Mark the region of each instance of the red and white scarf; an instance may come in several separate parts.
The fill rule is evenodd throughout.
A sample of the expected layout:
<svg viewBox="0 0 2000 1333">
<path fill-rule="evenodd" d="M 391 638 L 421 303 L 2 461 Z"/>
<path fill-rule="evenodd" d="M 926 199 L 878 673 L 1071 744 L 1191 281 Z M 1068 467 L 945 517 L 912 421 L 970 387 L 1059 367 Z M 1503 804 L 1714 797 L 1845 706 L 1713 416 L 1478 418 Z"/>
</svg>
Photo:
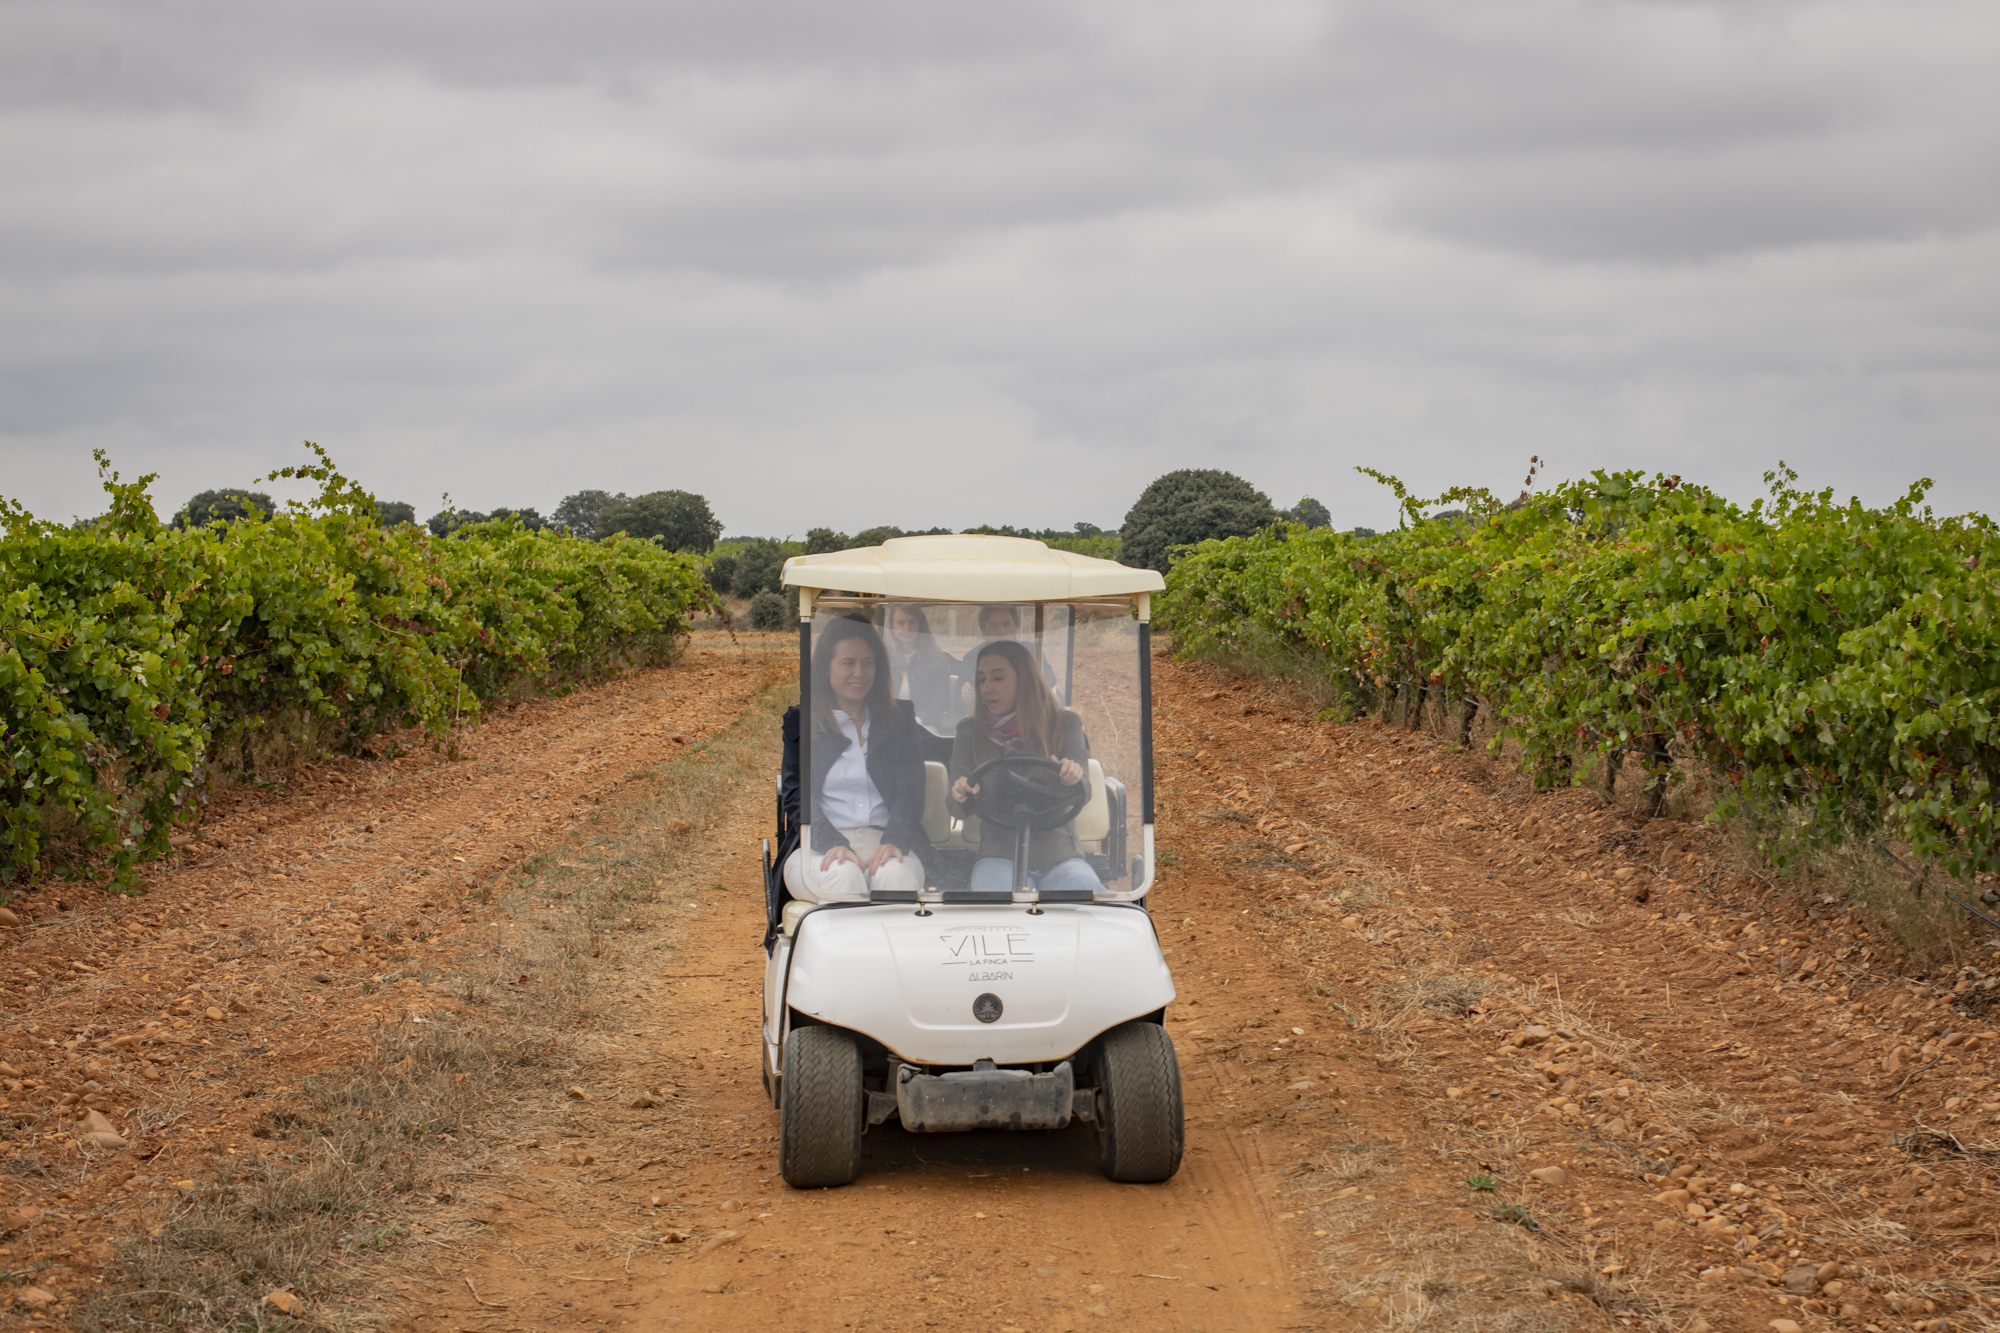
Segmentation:
<svg viewBox="0 0 2000 1333">
<path fill-rule="evenodd" d="M 987 715 L 983 720 L 986 737 L 1004 755 L 1012 755 L 1022 752 L 1023 739 L 1016 709 L 998 718 Z"/>
</svg>

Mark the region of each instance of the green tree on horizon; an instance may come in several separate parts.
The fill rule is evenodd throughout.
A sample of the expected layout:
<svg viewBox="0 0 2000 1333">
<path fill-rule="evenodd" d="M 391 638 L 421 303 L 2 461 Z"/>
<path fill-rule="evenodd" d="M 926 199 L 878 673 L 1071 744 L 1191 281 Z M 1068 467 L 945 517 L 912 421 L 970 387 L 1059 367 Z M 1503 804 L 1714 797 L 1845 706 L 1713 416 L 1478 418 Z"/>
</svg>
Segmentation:
<svg viewBox="0 0 2000 1333">
<path fill-rule="evenodd" d="M 591 540 L 599 535 L 598 526 L 602 513 L 615 502 L 626 499 L 622 492 L 616 495 L 597 489 L 585 489 L 567 496 L 557 505 L 551 516 L 553 523 L 572 535 Z"/>
<path fill-rule="evenodd" d="M 1121 532 L 1121 559 L 1128 564 L 1155 569 L 1164 574 L 1173 562 L 1172 550 L 1207 540 L 1254 534 L 1279 519 L 1267 495 L 1233 473 L 1211 469 L 1182 469 L 1165 474 L 1150 483 L 1126 516 Z"/>
<path fill-rule="evenodd" d="M 268 493 L 237 488 L 203 490 L 193 496 L 173 518 L 173 527 L 180 529 L 203 526 L 216 521 L 231 523 L 251 516 L 253 506 L 257 516 L 267 518 L 275 512 L 276 504 Z"/>
<path fill-rule="evenodd" d="M 593 537 L 603 537 L 619 532 L 656 543 L 671 550 L 705 554 L 712 550 L 721 534 L 722 526 L 713 514 L 705 497 L 684 490 L 660 490 L 633 497 L 616 496 L 595 519 Z"/>
</svg>

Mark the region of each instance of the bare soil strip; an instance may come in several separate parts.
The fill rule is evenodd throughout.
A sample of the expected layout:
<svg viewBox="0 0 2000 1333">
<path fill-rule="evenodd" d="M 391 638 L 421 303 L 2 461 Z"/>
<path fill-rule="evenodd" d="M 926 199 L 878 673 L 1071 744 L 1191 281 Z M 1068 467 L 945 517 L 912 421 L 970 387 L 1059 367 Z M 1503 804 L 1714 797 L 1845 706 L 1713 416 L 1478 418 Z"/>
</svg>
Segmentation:
<svg viewBox="0 0 2000 1333">
<path fill-rule="evenodd" d="M 156 873 L 144 897 L 124 899 L 48 884 L 14 902 L 23 925 L 0 928 L 0 1108 L 14 1128 L 0 1152 L 0 1265 L 15 1282 L 13 1316 L 66 1321 L 102 1282 L 118 1236 L 162 1228 L 186 1212 L 185 1193 L 246 1159 L 291 1149 L 269 1135 L 274 1118 L 297 1109 L 306 1080 L 339 1079 L 371 1067 L 387 1030 L 441 1019 L 467 1006 L 466 964 L 492 952 L 496 914 L 483 905 L 512 870 L 541 851 L 575 841 L 602 804 L 731 721 L 786 665 L 783 653 L 752 656 L 720 635 L 700 635 L 683 664 L 560 699 L 535 701 L 489 718 L 456 761 L 427 747 L 391 761 L 329 761 L 260 796 L 250 793 L 208 818 L 201 839 Z M 92 1141 L 93 1111 L 127 1144 Z"/>
<path fill-rule="evenodd" d="M 1990 1129 L 1999 1115 L 1984 975 L 1969 967 L 1954 994 L 1868 970 L 1882 946 L 1831 902 L 1730 871 L 1711 834 L 1683 823 L 1631 824 L 1589 791 L 1536 794 L 1524 778 L 1423 736 L 1372 724 L 1317 724 L 1302 700 L 1204 665 L 1160 671 L 1161 824 L 1190 866 L 1229 863 L 1243 891 L 1257 894 L 1255 940 L 1189 929 L 1184 943 L 1209 971 L 1287 964 L 1308 975 L 1376 1049 L 1378 1073 L 1332 1073 L 1353 1106 L 1393 1099 L 1402 1133 L 1430 1145 L 1437 1171 L 1409 1162 L 1389 1183 L 1350 1150 L 1312 1163 L 1305 1190 L 1358 1178 L 1365 1188 L 1301 1215 L 1323 1237 L 1321 1297 L 1344 1308 L 1397 1308 L 1447 1327 L 1509 1326 L 1484 1259 L 1453 1254 L 1440 1219 L 1465 1205 L 1531 1232 L 1549 1314 L 1686 1328 L 1857 1327 L 1992 1328 L 1997 1230 Z M 1267 1092 L 1265 1115 L 1305 1113 L 1314 1088 L 1291 1111 Z"/>
<path fill-rule="evenodd" d="M 0 948 L 10 1143 L 0 1205 L 16 1322 L 66 1323 L 102 1279 L 116 1239 L 187 1216 L 191 1188 L 299 1146 L 257 1136 L 337 1080 L 445 1048 L 416 1035 L 529 1026 L 552 1054 L 466 1112 L 469 1140 L 439 1147 L 305 1302 L 259 1312 L 267 1326 L 509 1330 L 552 1327 L 881 1329 L 1654 1328 L 1985 1327 L 1996 1234 L 1986 1150 L 1996 1033 L 1940 996 L 1867 971 L 1869 941 L 1844 920 L 1732 877 L 1696 829 L 1627 828 L 1583 791 L 1539 796 L 1492 764 L 1398 730 L 1317 722 L 1303 701 L 1208 668 L 1157 662 L 1161 841 L 1175 856 L 1152 903 L 1181 993 L 1170 1017 L 1188 1094 L 1188 1166 L 1164 1187 L 1112 1186 L 1096 1174 L 1087 1129 L 1035 1135 L 869 1135 L 862 1181 L 842 1191 L 792 1192 L 775 1175 L 776 1120 L 757 1079 L 758 845 L 769 829 L 777 711 L 790 642 L 700 641 L 684 665 L 491 719 L 466 758 L 331 763 L 267 803 L 220 814 L 201 845 L 133 903 L 40 890 Z M 92 1109 L 130 1146 L 89 1141 Z"/>
</svg>

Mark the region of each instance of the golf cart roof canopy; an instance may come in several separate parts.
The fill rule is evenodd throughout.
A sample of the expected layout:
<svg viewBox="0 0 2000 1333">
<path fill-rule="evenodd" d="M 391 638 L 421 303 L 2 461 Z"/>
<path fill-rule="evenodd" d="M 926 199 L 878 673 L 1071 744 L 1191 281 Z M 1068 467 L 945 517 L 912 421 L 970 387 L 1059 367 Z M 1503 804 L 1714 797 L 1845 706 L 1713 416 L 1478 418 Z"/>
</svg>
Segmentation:
<svg viewBox="0 0 2000 1333">
<path fill-rule="evenodd" d="M 963 534 L 896 537 L 877 546 L 789 558 L 783 569 L 783 585 L 813 592 L 832 590 L 902 600 L 981 603 L 1071 602 L 1143 595 L 1163 591 L 1164 581 L 1158 572 L 1053 549 L 1038 540 L 994 535 Z"/>
</svg>

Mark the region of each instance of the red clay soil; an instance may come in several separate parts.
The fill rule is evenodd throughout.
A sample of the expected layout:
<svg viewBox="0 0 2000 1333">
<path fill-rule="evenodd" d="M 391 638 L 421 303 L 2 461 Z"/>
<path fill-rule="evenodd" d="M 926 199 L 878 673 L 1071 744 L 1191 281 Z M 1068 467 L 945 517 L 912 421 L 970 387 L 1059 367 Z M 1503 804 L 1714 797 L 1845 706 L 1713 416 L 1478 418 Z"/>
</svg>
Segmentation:
<svg viewBox="0 0 2000 1333">
<path fill-rule="evenodd" d="M 1995 1031 L 1979 1010 L 1981 974 L 1970 968 L 1952 993 L 1868 970 L 1880 944 L 1835 905 L 1727 871 L 1715 836 L 1695 824 L 1632 821 L 1583 789 L 1537 794 L 1522 776 L 1399 727 L 1317 724 L 1299 700 L 1208 666 L 1159 672 L 1165 841 L 1235 861 L 1264 923 L 1256 943 L 1205 949 L 1204 967 L 1304 969 L 1398 1058 L 1397 1118 L 1469 1150 L 1514 1205 L 1540 1216 L 1559 1301 L 1591 1302 L 1613 1316 L 1761 1330 L 1776 1320 L 1882 1326 L 1986 1327 L 2000 1223 L 1992 1191 Z M 1370 1218 L 1381 1232 L 1422 1225 L 1424 1212 Z"/>
<path fill-rule="evenodd" d="M 303 772 L 291 783 L 210 813 L 200 835 L 134 899 L 49 884 L 14 899 L 21 926 L 0 927 L 0 1076 L 7 1080 L 0 1108 L 16 1126 L 0 1179 L 0 1263 L 18 1282 L 13 1313 L 61 1317 L 75 1291 L 98 1280 L 116 1233 L 171 1206 L 180 1181 L 212 1169 L 212 1159 L 267 1149 L 251 1132 L 307 1076 L 338 1074 L 364 1058 L 373 1027 L 452 1004 L 439 981 L 486 923 L 453 907 L 467 890 L 553 841 L 615 792 L 626 777 L 729 723 L 782 668 L 767 658 L 747 664 L 722 636 L 704 635 L 683 664 L 559 699 L 534 701 L 488 718 L 456 762 L 425 746 L 395 760 L 336 759 Z M 87 1112 L 97 1112 L 129 1146 L 100 1147 L 88 1138 Z M 370 996 L 363 982 L 400 975 Z"/>
<path fill-rule="evenodd" d="M 1111 1186 L 1095 1173 L 1089 1133 L 935 1136 L 871 1130 L 861 1181 L 840 1191 L 791 1192 L 775 1175 L 776 1118 L 757 1080 L 758 840 L 768 834 L 770 788 L 746 781 L 696 834 L 708 849 L 655 910 L 677 927 L 620 944 L 616 1031 L 604 1030 L 595 1078 L 606 1088 L 674 1088 L 672 1151 L 617 1098 L 574 1101 L 563 1145 L 530 1145 L 473 1191 L 481 1225 L 430 1248 L 403 1322 L 425 1331 L 562 1327 L 859 1329 L 1762 1328 L 1983 1328 L 1997 1233 L 1984 1130 L 2000 1112 L 1990 1065 L 2000 1036 L 1942 995 L 1867 969 L 1874 943 L 1831 904 L 1807 904 L 1730 873 L 1708 834 L 1684 824 L 1631 825 L 1584 790 L 1540 795 L 1494 762 L 1397 729 L 1325 722 L 1290 692 L 1156 659 L 1160 845 L 1171 858 L 1151 903 L 1181 994 L 1168 1016 L 1188 1095 L 1188 1165 L 1162 1187 Z M 700 642 L 683 665 L 489 718 L 464 759 L 331 762 L 262 805 L 219 813 L 199 846 L 130 902 L 44 887 L 4 939 L 6 1106 L 18 1128 L 0 1198 L 18 1319 L 58 1322 L 110 1252 L 111 1236 L 170 1207 L 178 1182 L 259 1146 L 246 1131 L 303 1080 L 365 1059 L 370 1025 L 450 1002 L 422 977 L 477 949 L 492 925 L 460 895 L 619 801 L 618 781 L 726 724 L 786 669 L 786 655 Z M 101 1148 L 78 1136 L 85 1107 L 101 1113 L 130 1146 Z M 19 1303 L 29 1281 L 54 1300 L 37 1314 Z M 365 996 L 363 978 L 419 974 Z"/>
</svg>

